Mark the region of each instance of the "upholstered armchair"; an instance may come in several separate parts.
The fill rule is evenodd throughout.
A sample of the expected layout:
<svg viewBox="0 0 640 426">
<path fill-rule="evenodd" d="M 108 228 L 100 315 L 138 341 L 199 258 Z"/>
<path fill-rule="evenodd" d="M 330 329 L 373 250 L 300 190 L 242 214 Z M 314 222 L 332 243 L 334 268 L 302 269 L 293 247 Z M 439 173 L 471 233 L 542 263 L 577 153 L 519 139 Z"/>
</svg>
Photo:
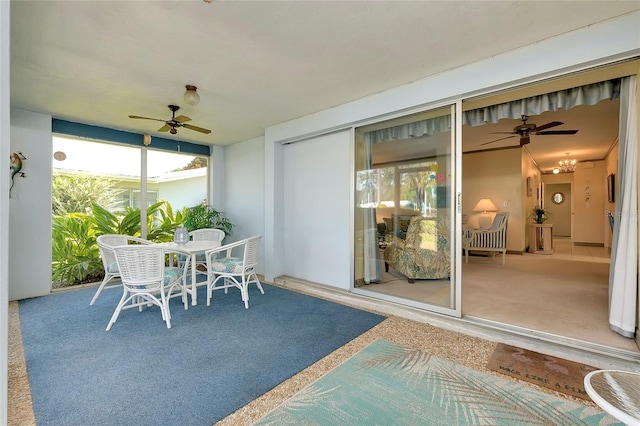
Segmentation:
<svg viewBox="0 0 640 426">
<path fill-rule="evenodd" d="M 450 277 L 450 244 L 449 239 L 450 229 L 448 217 L 429 218 L 418 216 L 413 216 L 408 226 L 405 240 L 395 236 L 384 252 L 385 270 L 389 272 L 389 266 L 406 276 L 409 283 L 414 283 L 416 279 L 441 279 Z"/>
</svg>

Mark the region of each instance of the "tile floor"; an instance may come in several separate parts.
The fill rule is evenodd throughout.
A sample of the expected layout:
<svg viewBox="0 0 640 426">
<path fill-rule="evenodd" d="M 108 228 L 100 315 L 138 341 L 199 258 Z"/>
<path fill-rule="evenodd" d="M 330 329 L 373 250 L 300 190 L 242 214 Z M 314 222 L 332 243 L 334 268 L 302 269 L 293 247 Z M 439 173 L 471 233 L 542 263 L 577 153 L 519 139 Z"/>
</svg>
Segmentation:
<svg viewBox="0 0 640 426">
<path fill-rule="evenodd" d="M 554 237 L 553 244 L 554 253 L 549 258 L 568 260 L 585 261 L 589 262 L 610 263 L 610 253 L 608 248 L 602 247 L 587 246 L 573 245 L 571 238 Z"/>
</svg>

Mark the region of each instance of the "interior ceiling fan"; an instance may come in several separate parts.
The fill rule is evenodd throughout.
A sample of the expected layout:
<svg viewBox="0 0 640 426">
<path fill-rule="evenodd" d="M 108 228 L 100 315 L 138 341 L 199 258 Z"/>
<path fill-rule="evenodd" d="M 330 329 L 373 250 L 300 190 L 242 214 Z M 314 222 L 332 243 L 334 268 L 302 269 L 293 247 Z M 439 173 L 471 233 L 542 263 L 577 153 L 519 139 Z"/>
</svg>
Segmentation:
<svg viewBox="0 0 640 426">
<path fill-rule="evenodd" d="M 527 121 L 529 117 L 525 115 L 522 115 L 522 119 L 523 123 L 515 127 L 512 132 L 492 132 L 492 134 L 511 134 L 511 135 L 488 142 L 480 144 L 485 145 L 506 139 L 520 136 L 520 146 L 530 143 L 530 135 L 571 135 L 576 134 L 579 130 L 554 130 L 548 131 L 547 129 L 565 124 L 557 121 L 550 122 L 540 126 L 536 126 L 535 124 L 528 124 Z"/>
<path fill-rule="evenodd" d="M 168 132 L 172 134 L 177 134 L 177 128 L 182 127 L 199 132 L 206 134 L 211 133 L 211 130 L 189 124 L 185 124 L 192 119 L 183 115 L 175 116 L 176 111 L 178 111 L 181 107 L 174 105 L 167 105 L 172 112 L 172 118 L 169 120 L 167 120 L 145 117 L 134 115 L 129 115 L 129 118 L 136 119 L 144 119 L 164 122 L 166 124 L 157 130 L 160 132 Z"/>
</svg>

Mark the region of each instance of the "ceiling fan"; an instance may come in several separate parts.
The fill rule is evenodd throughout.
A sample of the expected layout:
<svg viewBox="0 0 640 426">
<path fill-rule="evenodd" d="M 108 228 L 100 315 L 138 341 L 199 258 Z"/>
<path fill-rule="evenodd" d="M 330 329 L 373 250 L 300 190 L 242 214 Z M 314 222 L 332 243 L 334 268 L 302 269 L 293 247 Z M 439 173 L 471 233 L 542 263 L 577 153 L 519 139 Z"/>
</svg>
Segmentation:
<svg viewBox="0 0 640 426">
<path fill-rule="evenodd" d="M 160 132 L 168 132 L 172 134 L 177 134 L 177 128 L 182 127 L 199 132 L 206 134 L 211 133 L 211 130 L 189 124 L 184 124 L 192 119 L 183 115 L 175 116 L 176 111 L 178 111 L 181 107 L 174 105 L 167 105 L 172 112 L 172 118 L 169 120 L 167 120 L 145 117 L 134 115 L 129 115 L 129 118 L 136 119 L 144 119 L 157 121 L 161 121 L 166 124 L 157 130 Z"/>
<path fill-rule="evenodd" d="M 564 124 L 564 123 L 556 121 L 550 122 L 540 126 L 536 126 L 535 124 L 528 124 L 527 121 L 529 117 L 525 115 L 522 115 L 522 119 L 523 123 L 515 127 L 512 132 L 494 132 L 491 134 L 509 134 L 513 135 L 480 144 L 485 145 L 506 139 L 518 136 L 520 137 L 520 146 L 530 143 L 530 135 L 571 135 L 576 134 L 579 130 L 554 130 L 548 131 L 547 129 Z"/>
</svg>

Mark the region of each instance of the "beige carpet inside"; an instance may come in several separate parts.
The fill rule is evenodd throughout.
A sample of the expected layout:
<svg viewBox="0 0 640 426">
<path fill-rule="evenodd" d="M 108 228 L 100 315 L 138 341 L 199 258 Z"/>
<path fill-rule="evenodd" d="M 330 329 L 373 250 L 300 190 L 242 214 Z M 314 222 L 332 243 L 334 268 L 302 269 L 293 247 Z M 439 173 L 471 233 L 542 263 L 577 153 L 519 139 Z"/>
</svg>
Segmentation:
<svg viewBox="0 0 640 426">
<path fill-rule="evenodd" d="M 580 261 L 530 254 L 520 255 L 507 255 L 506 265 L 502 265 L 501 257 L 471 256 L 468 264 L 462 263 L 462 316 L 479 318 L 561 336 L 631 351 L 639 351 L 635 341 L 621 336 L 611 330 L 608 323 L 608 284 L 609 264 L 605 262 Z M 361 288 L 376 293 L 405 298 L 434 305 L 447 306 L 450 300 L 450 284 L 448 280 L 418 280 L 413 284 L 408 283 L 406 277 L 391 268 L 388 273 L 383 273 L 383 283 L 367 285 Z"/>
</svg>

